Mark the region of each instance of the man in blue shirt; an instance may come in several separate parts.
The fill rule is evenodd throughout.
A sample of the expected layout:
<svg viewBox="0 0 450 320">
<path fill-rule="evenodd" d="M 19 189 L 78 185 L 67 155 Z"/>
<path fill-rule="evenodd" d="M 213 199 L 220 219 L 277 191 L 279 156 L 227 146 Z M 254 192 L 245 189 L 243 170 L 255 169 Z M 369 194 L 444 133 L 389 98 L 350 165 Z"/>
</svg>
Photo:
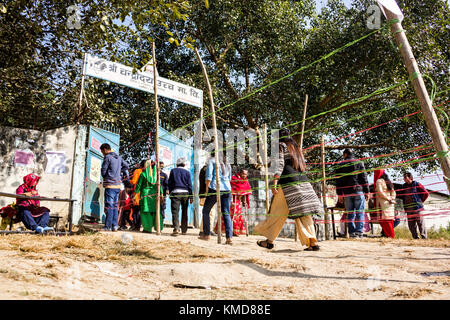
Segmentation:
<svg viewBox="0 0 450 320">
<path fill-rule="evenodd" d="M 129 166 L 119 155 L 112 151 L 110 145 L 105 143 L 100 146 L 100 149 L 104 157 L 101 169 L 101 174 L 103 178 L 103 182 L 105 202 L 105 212 L 106 216 L 105 227 L 105 231 L 117 231 L 119 227 L 118 222 L 118 202 L 120 190 L 122 182 L 122 174 L 128 181 L 129 172 L 128 174 Z"/>
<path fill-rule="evenodd" d="M 221 210 L 224 220 L 226 235 L 226 244 L 232 245 L 232 222 L 230 216 L 230 207 L 232 198 L 230 181 L 231 179 L 231 166 L 220 160 L 219 169 L 219 179 L 220 201 Z M 203 234 L 198 239 L 205 240 L 209 240 L 210 236 L 210 217 L 209 215 L 210 211 L 217 201 L 216 194 L 217 187 L 216 182 L 216 170 L 214 157 L 212 156 L 208 161 L 206 173 L 206 190 L 208 190 L 208 195 L 206 198 L 202 213 L 203 217 Z"/>
<path fill-rule="evenodd" d="M 184 168 L 186 163 L 186 158 L 179 158 L 177 161 L 177 168 L 172 169 L 168 181 L 168 186 L 170 194 L 173 228 L 172 236 L 178 236 L 180 227 L 179 216 L 179 212 L 180 204 L 182 209 L 181 228 L 182 235 L 185 235 L 188 227 L 188 206 L 190 201 L 192 204 L 192 184 L 190 172 Z"/>
</svg>

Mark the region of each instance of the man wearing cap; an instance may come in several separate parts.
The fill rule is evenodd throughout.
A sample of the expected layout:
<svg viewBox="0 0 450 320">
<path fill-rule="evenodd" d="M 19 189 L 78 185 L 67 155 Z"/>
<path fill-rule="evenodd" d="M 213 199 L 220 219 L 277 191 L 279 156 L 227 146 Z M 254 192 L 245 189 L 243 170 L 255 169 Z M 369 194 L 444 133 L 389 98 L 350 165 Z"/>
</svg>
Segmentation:
<svg viewBox="0 0 450 320">
<path fill-rule="evenodd" d="M 351 237 L 356 238 L 360 238 L 363 236 L 364 218 L 365 202 L 368 198 L 369 190 L 367 176 L 363 162 L 353 158 L 353 152 L 349 149 L 345 149 L 343 153 L 344 161 L 339 163 L 339 167 L 336 171 L 337 178 L 336 181 L 337 193 L 339 197 L 339 202 L 344 202 L 347 214 L 348 224 L 348 230 Z"/>
<path fill-rule="evenodd" d="M 192 203 L 192 182 L 190 172 L 184 168 L 186 164 L 186 158 L 179 158 L 177 161 L 177 168 L 172 169 L 169 177 L 168 184 L 171 202 L 171 207 L 173 227 L 173 236 L 178 236 L 180 227 L 179 216 L 179 212 L 180 204 L 182 209 L 181 228 L 182 235 L 185 235 L 188 227 L 188 208 L 189 202 Z"/>
</svg>

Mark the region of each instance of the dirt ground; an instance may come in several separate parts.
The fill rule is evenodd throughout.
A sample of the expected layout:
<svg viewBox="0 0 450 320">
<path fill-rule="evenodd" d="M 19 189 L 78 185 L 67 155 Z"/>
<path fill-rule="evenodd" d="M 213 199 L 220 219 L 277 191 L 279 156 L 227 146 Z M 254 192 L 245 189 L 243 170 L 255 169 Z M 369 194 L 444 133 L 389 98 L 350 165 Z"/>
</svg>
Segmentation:
<svg viewBox="0 0 450 320">
<path fill-rule="evenodd" d="M 160 236 L 153 234 L 131 233 L 133 241 L 127 244 L 121 239 L 126 232 L 102 233 L 64 237 L 28 235 L 0 235 L 0 299 L 175 299 L 196 300 L 219 299 L 351 299 L 450 299 L 450 240 L 345 239 L 320 242 L 321 252 L 305 252 L 300 244 L 292 239 L 278 238 L 272 251 L 256 246 L 259 236 L 241 236 L 234 238 L 233 246 L 218 244 L 216 236 L 207 242 L 198 239 L 198 229 L 189 229 L 187 236 L 170 237 L 171 228 L 166 228 Z"/>
</svg>

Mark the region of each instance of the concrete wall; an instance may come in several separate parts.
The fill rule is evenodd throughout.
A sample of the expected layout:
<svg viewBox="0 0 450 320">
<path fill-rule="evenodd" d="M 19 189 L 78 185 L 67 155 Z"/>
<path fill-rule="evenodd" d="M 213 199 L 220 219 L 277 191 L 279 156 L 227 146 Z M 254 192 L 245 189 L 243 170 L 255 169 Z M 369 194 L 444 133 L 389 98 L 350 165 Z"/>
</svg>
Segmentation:
<svg viewBox="0 0 450 320">
<path fill-rule="evenodd" d="M 71 198 L 72 171 L 73 167 L 74 148 L 77 135 L 77 131 L 75 126 L 70 126 L 56 129 L 44 132 L 6 127 L 0 127 L 0 190 L 9 193 L 15 193 L 17 187 L 24 182 L 22 177 L 30 173 L 35 173 L 41 177 L 38 187 L 38 191 L 41 196 L 64 198 Z M 64 164 L 60 167 L 64 173 L 52 173 L 46 172 L 46 168 L 50 168 L 46 152 L 51 151 L 64 153 L 65 157 Z M 40 204 L 49 208 L 52 215 L 58 215 L 63 217 L 62 221 L 60 220 L 59 226 L 63 225 L 67 222 L 68 214 L 68 203 L 44 201 Z M 15 160 L 16 150 L 23 150 L 34 153 L 34 164 L 27 167 L 18 165 Z M 15 199 L 2 197 L 0 200 L 0 206 L 4 206 L 12 203 Z"/>
<path fill-rule="evenodd" d="M 424 206 L 425 209 L 423 213 L 426 214 L 425 219 L 425 224 L 427 228 L 431 228 L 438 229 L 441 227 L 448 228 L 450 221 L 450 199 L 448 195 L 441 193 L 432 192 L 430 189 L 430 193 L 429 198 L 425 201 Z"/>
</svg>

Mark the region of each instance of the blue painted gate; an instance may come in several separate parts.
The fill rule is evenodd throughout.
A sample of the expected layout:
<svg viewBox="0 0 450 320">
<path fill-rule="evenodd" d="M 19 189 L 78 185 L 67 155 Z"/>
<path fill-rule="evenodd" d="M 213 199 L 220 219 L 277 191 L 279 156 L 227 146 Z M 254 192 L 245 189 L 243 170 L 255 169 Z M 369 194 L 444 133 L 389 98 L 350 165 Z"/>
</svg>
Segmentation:
<svg viewBox="0 0 450 320">
<path fill-rule="evenodd" d="M 165 167 L 163 171 L 169 176 L 170 170 L 176 167 L 176 162 L 178 158 L 184 157 L 187 161 L 186 169 L 190 171 L 192 182 L 194 175 L 194 160 L 193 156 L 194 154 L 192 146 L 190 146 L 185 142 L 179 139 L 174 135 L 170 134 L 168 131 L 161 127 L 159 127 L 159 146 L 160 150 L 159 154 L 160 161 L 164 162 Z M 172 226 L 171 202 L 169 197 L 166 197 L 166 206 L 164 223 Z M 188 216 L 188 225 L 193 227 L 194 221 L 194 206 L 189 203 Z M 181 207 L 180 209 L 180 217 L 181 215 Z"/>
<path fill-rule="evenodd" d="M 100 146 L 104 143 L 108 143 L 111 147 L 113 151 L 118 153 L 120 142 L 120 135 L 102 129 L 91 127 L 89 129 L 88 143 L 86 159 L 86 166 L 84 190 L 84 204 L 83 206 L 84 214 L 88 216 L 96 217 L 98 221 L 104 223 L 106 216 L 104 212 L 104 189 L 101 183 L 102 179 L 101 174 L 101 165 L 104 158 L 100 150 Z"/>
</svg>

